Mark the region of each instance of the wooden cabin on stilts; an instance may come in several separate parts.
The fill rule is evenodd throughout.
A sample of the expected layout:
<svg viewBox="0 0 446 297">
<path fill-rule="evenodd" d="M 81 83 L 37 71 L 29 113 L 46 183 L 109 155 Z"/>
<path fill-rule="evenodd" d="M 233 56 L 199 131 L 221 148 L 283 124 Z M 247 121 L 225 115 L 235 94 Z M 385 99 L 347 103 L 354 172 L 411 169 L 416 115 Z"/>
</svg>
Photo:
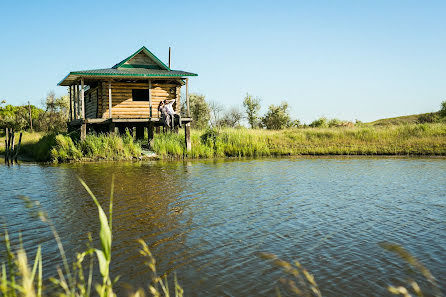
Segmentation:
<svg viewBox="0 0 446 297">
<path fill-rule="evenodd" d="M 123 132 L 127 128 L 131 130 L 136 129 L 136 135 L 137 139 L 143 139 L 145 129 L 147 129 L 149 144 L 153 137 L 155 127 L 158 131 L 163 124 L 158 108 L 161 101 L 176 99 L 173 108 L 177 114 L 181 112 L 181 88 L 185 85 L 185 98 L 186 114 L 182 114 L 180 126 L 184 126 L 186 147 L 188 151 L 191 149 L 190 130 L 191 119 L 188 92 L 188 77 L 197 76 L 197 74 L 183 71 L 170 69 L 170 48 L 169 52 L 169 66 L 166 65 L 144 46 L 132 55 L 110 68 L 70 72 L 58 85 L 63 86 L 68 86 L 70 101 L 70 116 L 68 124 L 69 131 L 80 130 L 81 139 L 85 138 L 88 131 L 105 132 Z"/>
</svg>

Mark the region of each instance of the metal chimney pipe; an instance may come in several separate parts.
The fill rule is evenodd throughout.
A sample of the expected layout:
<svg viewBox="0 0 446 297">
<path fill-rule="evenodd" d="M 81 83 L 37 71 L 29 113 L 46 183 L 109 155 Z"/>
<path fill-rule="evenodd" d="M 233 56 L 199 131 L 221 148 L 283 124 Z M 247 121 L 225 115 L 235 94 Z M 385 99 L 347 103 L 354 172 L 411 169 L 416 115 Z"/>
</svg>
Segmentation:
<svg viewBox="0 0 446 297">
<path fill-rule="evenodd" d="M 168 63 L 168 67 L 171 68 L 171 47 L 169 47 L 169 54 Z"/>
</svg>

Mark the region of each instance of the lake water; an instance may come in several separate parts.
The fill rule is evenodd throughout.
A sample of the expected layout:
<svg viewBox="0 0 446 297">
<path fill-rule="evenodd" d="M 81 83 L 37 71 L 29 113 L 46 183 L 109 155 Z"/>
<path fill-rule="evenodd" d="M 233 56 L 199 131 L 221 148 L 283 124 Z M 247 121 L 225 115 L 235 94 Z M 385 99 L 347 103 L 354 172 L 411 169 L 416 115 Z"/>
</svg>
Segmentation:
<svg viewBox="0 0 446 297">
<path fill-rule="evenodd" d="M 278 280 L 287 276 L 282 270 L 258 256 L 259 252 L 272 253 L 287 261 L 297 260 L 313 274 L 324 296 L 386 296 L 388 284 L 403 284 L 409 276 L 416 278 L 422 286 L 429 287 L 425 281 L 409 271 L 405 262 L 379 246 L 380 241 L 396 243 L 408 250 L 435 275 L 444 295 L 446 290 L 446 159 L 372 158 L 291 158 L 280 159 L 174 162 L 103 163 L 73 164 L 54 166 L 27 164 L 0 167 L 0 223 L 6 223 L 17 247 L 20 230 L 26 250 L 33 255 L 38 244 L 43 246 L 45 279 L 55 274 L 55 266 L 62 263 L 49 227 L 33 217 L 33 210 L 25 208 L 22 195 L 40 203 L 54 223 L 70 256 L 85 249 L 90 231 L 96 239 L 99 227 L 96 207 L 76 177 L 84 179 L 103 205 L 107 207 L 112 173 L 116 179 L 114 201 L 112 275 L 121 277 L 117 291 L 125 295 L 130 289 L 148 285 L 148 272 L 139 253 L 138 238 L 146 241 L 157 259 L 159 272 L 175 273 L 187 296 L 275 296 L 275 287 L 279 286 L 283 295 L 288 293 Z M 5 260 L 4 247 L 0 245 L 1 261 Z"/>
</svg>

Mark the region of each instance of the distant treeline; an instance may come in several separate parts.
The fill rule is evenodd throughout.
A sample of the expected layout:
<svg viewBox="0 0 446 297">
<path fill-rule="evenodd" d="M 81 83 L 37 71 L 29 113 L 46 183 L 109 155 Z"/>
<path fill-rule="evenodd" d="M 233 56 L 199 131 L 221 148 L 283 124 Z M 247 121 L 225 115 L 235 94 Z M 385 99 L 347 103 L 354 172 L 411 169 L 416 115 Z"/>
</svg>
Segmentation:
<svg viewBox="0 0 446 297">
<path fill-rule="evenodd" d="M 362 126 L 362 122 L 357 120 L 354 122 L 322 117 L 313 121 L 309 124 L 303 124 L 297 119 L 293 119 L 290 114 L 290 106 L 286 100 L 277 105 L 270 105 L 264 115 L 260 114 L 261 104 L 261 99 L 248 94 L 243 98 L 241 110 L 238 106 L 226 107 L 219 102 L 206 100 L 205 96 L 201 94 L 190 94 L 190 115 L 193 119 L 192 128 L 198 129 L 217 128 L 240 128 L 246 122 L 250 128 L 277 130 L 292 128 L 303 128 L 307 127 L 320 128 L 347 127 Z M 6 127 L 24 131 L 51 132 L 66 132 L 69 113 L 69 101 L 68 96 L 55 97 L 54 92 L 49 92 L 41 108 L 29 104 L 18 106 L 7 104 L 5 100 L 0 102 L 0 128 L 3 132 Z M 441 108 L 438 112 L 382 120 L 371 123 L 375 125 L 389 125 L 411 123 L 433 123 L 446 121 L 446 101 L 442 101 Z M 185 101 L 180 111 L 186 116 Z"/>
<path fill-rule="evenodd" d="M 283 101 L 278 105 L 270 105 L 265 114 L 260 115 L 261 103 L 261 99 L 247 93 L 242 103 L 243 110 L 235 106 L 227 108 L 215 101 L 207 101 L 204 95 L 198 94 L 190 94 L 190 105 L 191 117 L 193 118 L 192 127 L 197 129 L 216 128 L 237 128 L 242 126 L 242 121 L 245 119 L 251 128 L 262 128 L 272 130 L 278 130 L 295 127 L 300 128 L 310 127 L 317 128 L 351 127 L 364 125 L 361 121 L 356 120 L 355 122 L 336 119 L 330 119 L 322 117 L 313 121 L 309 124 L 303 124 L 297 119 L 292 119 L 290 112 L 290 106 L 287 101 Z M 377 125 L 398 124 L 408 123 L 412 124 L 419 123 L 434 123 L 446 120 L 446 101 L 442 101 L 440 112 L 429 113 L 417 115 L 409 121 L 405 120 L 395 120 L 387 122 L 384 120 Z M 184 112 L 186 108 L 184 105 L 182 109 Z"/>
<path fill-rule="evenodd" d="M 67 123 L 69 112 L 69 100 L 67 96 L 56 97 L 54 92 L 50 92 L 46 98 L 42 108 L 29 104 L 18 106 L 16 106 L 9 104 L 3 99 L 0 103 L 0 128 L 2 132 L 6 127 L 15 129 L 17 131 L 57 132 L 65 132 L 67 128 Z"/>
</svg>

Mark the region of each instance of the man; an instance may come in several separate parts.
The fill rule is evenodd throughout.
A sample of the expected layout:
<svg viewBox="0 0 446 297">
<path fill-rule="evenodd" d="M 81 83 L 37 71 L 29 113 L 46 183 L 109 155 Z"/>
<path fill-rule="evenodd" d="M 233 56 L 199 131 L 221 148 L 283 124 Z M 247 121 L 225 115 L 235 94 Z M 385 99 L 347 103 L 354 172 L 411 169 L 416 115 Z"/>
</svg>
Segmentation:
<svg viewBox="0 0 446 297">
<path fill-rule="evenodd" d="M 172 121 L 171 129 L 172 128 L 174 127 L 175 117 L 178 118 L 179 127 L 181 128 L 182 126 L 181 119 L 181 115 L 175 112 L 173 108 L 173 103 L 175 103 L 175 99 L 171 99 L 173 100 L 164 100 L 164 105 L 167 110 L 167 112 L 169 115 Z"/>
</svg>

